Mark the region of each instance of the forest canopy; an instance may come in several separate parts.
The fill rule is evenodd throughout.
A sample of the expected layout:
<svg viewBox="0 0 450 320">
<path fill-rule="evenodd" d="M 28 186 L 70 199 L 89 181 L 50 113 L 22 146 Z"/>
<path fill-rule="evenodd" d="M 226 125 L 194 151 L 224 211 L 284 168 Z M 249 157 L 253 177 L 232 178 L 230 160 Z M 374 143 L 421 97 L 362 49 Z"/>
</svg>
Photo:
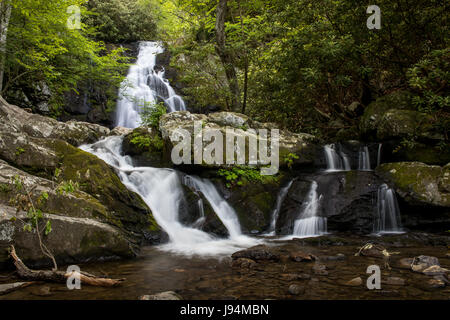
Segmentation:
<svg viewBox="0 0 450 320">
<path fill-rule="evenodd" d="M 141 40 L 163 40 L 172 57 L 171 64 L 177 71 L 177 81 L 182 83 L 183 92 L 189 105 L 199 112 L 211 110 L 231 110 L 248 114 L 257 120 L 275 122 L 288 129 L 319 134 L 332 135 L 341 129 L 352 130 L 358 126 L 360 112 L 346 113 L 347 107 L 356 103 L 364 107 L 378 97 L 401 90 L 410 90 L 414 95 L 414 109 L 431 114 L 448 141 L 449 111 L 448 83 L 449 75 L 448 2 L 436 0 L 381 0 L 376 2 L 381 10 L 381 29 L 368 29 L 366 24 L 370 2 L 351 0 L 102 0 L 2 0 L 2 33 L 7 25 L 7 40 L 2 39 L 2 68 L 4 72 L 2 94 L 17 99 L 16 88 L 31 83 L 42 90 L 43 83 L 52 94 L 52 108 L 57 111 L 64 102 L 63 97 L 65 92 L 78 90 L 81 84 L 91 80 L 104 89 L 112 102 L 129 63 L 121 45 Z M 73 4 L 81 8 L 81 29 L 68 30 L 66 21 L 71 15 L 66 9 Z M 8 6 L 11 10 L 9 22 L 4 20 Z"/>
</svg>

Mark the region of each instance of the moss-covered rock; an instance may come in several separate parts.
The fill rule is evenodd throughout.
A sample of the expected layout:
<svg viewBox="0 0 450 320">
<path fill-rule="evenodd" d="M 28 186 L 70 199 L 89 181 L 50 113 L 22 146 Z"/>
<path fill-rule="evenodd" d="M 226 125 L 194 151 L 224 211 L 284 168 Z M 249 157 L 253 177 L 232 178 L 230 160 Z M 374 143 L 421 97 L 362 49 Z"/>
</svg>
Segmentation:
<svg viewBox="0 0 450 320">
<path fill-rule="evenodd" d="M 376 169 L 376 173 L 395 188 L 398 194 L 407 202 L 411 204 L 429 205 L 434 206 L 450 208 L 450 194 L 448 190 L 448 178 L 449 172 L 448 165 L 443 168 L 439 166 L 432 166 L 417 162 L 401 162 L 399 163 L 389 163 L 383 164 Z"/>
<path fill-rule="evenodd" d="M 164 142 L 158 130 L 150 127 L 139 127 L 124 136 L 122 147 L 124 154 L 131 156 L 135 166 L 167 167 L 173 165 L 165 158 L 164 149 Z"/>
<path fill-rule="evenodd" d="M 380 121 L 381 121 L 383 116 L 387 111 L 392 109 L 403 110 L 413 110 L 412 105 L 412 94 L 407 91 L 398 91 L 381 97 L 367 106 L 363 115 L 360 122 L 360 129 L 363 136 L 370 137 L 374 138 L 376 135 Z"/>
<path fill-rule="evenodd" d="M 90 218 L 77 218 L 44 213 L 41 225 L 41 231 L 44 227 L 44 221 L 51 221 L 52 231 L 47 236 L 43 236 L 43 241 L 53 254 L 59 264 L 70 264 L 86 261 L 125 258 L 129 258 L 135 255 L 128 240 L 120 230 L 109 225 Z M 25 212 L 18 211 L 14 208 L 0 204 L 0 268 L 8 266 L 8 249 L 10 245 L 14 244 L 18 254 L 27 265 L 35 267 L 51 265 L 51 261 L 42 254 L 35 231 L 31 232 L 24 231 L 23 224 L 29 220 Z"/>
<path fill-rule="evenodd" d="M 213 180 L 230 205 L 234 208 L 238 217 L 243 232 L 248 233 L 258 232 L 259 233 L 267 231 L 271 221 L 273 211 L 275 208 L 278 193 L 284 180 L 284 174 L 280 173 L 279 175 L 258 181 L 243 179 L 243 184 L 238 184 L 230 185 L 228 180 L 225 177 L 215 178 Z"/>
<path fill-rule="evenodd" d="M 434 165 L 444 165 L 450 161 L 450 150 L 442 131 L 435 127 L 435 121 L 431 115 L 417 111 L 412 102 L 412 94 L 406 91 L 400 91 L 381 97 L 367 107 L 360 121 L 360 130 L 363 140 L 383 142 L 384 146 L 383 157 L 391 162 L 400 161 L 418 161 Z"/>
</svg>

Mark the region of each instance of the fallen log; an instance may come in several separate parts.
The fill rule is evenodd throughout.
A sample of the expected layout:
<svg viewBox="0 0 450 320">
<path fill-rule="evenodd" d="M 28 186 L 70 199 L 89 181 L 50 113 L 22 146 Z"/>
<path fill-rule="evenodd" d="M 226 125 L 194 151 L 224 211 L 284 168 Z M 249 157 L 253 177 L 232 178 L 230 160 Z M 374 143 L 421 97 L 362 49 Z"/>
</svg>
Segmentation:
<svg viewBox="0 0 450 320">
<path fill-rule="evenodd" d="M 97 277 L 93 275 L 82 272 L 78 274 L 77 272 L 68 273 L 60 271 L 42 270 L 32 270 L 27 267 L 21 260 L 17 255 L 14 246 L 11 246 L 10 251 L 10 255 L 14 262 L 15 268 L 16 266 L 18 276 L 22 279 L 30 281 L 43 281 L 61 283 L 66 283 L 68 278 L 74 276 L 79 276 L 82 284 L 94 286 L 107 287 L 111 287 L 119 285 L 125 279 L 114 279 Z"/>
<path fill-rule="evenodd" d="M 17 283 L 0 284 L 0 295 L 5 295 L 19 289 L 29 286 L 30 285 L 34 283 L 32 282 L 15 282 Z"/>
</svg>

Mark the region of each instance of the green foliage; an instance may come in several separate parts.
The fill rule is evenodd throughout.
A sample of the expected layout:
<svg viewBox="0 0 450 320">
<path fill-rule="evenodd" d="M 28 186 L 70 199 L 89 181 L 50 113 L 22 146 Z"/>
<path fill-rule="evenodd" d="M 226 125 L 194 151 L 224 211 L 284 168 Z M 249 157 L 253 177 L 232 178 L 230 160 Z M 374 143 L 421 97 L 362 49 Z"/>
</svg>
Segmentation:
<svg viewBox="0 0 450 320">
<path fill-rule="evenodd" d="M 160 136 L 158 135 L 152 136 L 154 137 L 147 135 L 143 135 L 139 133 L 135 132 L 137 133 L 133 133 L 130 142 L 138 147 L 142 149 L 147 149 L 150 151 L 160 151 L 162 150 L 164 146 L 164 142 Z"/>
<path fill-rule="evenodd" d="M 70 91 L 76 91 L 81 83 L 92 83 L 105 88 L 118 88 L 123 79 L 124 73 L 128 66 L 128 58 L 123 56 L 124 49 L 111 47 L 107 49 L 103 43 L 93 40 L 95 29 L 82 23 L 80 29 L 71 30 L 67 28 L 67 22 L 72 14 L 67 12 L 68 6 L 75 5 L 81 7 L 81 17 L 88 17 L 89 13 L 85 6 L 86 0 L 11 0 L 12 6 L 12 13 L 9 25 L 5 59 L 5 84 L 3 90 L 6 97 L 13 96 L 16 89 L 25 89 L 37 93 L 47 91 L 50 96 L 50 111 L 56 115 L 60 113 L 59 108 L 64 102 L 64 94 Z"/>
<path fill-rule="evenodd" d="M 16 150 L 15 155 L 18 156 L 25 152 L 25 149 L 18 147 Z"/>
<path fill-rule="evenodd" d="M 370 30 L 366 27 L 368 3 L 354 0 L 272 0 L 268 1 L 252 0 L 228 0 L 228 12 L 226 20 L 226 44 L 228 52 L 234 59 L 243 101 L 246 78 L 248 82 L 246 113 L 256 120 L 275 122 L 287 129 L 318 134 L 325 138 L 335 137 L 339 129 L 358 127 L 358 116 L 346 114 L 342 109 L 356 100 L 366 105 L 379 96 L 410 85 L 421 90 L 416 101 L 421 110 L 443 108 L 448 108 L 448 27 L 446 9 L 439 0 L 418 0 L 414 4 L 393 0 L 381 0 L 376 3 L 382 9 L 382 30 Z M 172 48 L 173 64 L 178 68 L 180 79 L 187 86 L 183 90 L 189 97 L 191 106 L 195 105 L 201 110 L 209 106 L 217 106 L 225 110 L 230 104 L 230 97 L 227 91 L 225 72 L 215 51 L 215 21 L 217 1 L 197 0 L 173 0 L 171 9 L 162 9 L 164 14 L 176 17 L 178 29 L 160 30 Z M 439 123 L 439 133 L 445 133 L 446 127 Z"/>
<path fill-rule="evenodd" d="M 67 181 L 64 181 L 57 187 L 56 192 L 61 195 L 64 194 L 69 194 L 78 191 L 80 187 L 79 186 L 78 182 L 74 182 L 71 180 Z"/>
<path fill-rule="evenodd" d="M 289 169 L 290 168 L 291 168 L 294 162 L 294 161 L 299 159 L 299 156 L 293 153 L 289 153 L 289 155 L 288 153 L 284 159 L 285 162 Z"/>
<path fill-rule="evenodd" d="M 88 0 L 87 7 L 93 14 L 88 16 L 85 21 L 89 26 L 93 27 L 97 30 L 95 34 L 96 39 L 112 43 L 119 43 L 141 41 L 148 41 L 156 39 L 157 33 L 157 22 L 159 18 L 159 4 L 157 0 Z"/>
<path fill-rule="evenodd" d="M 268 183 L 273 182 L 277 180 L 277 176 L 266 176 L 260 175 L 260 169 L 241 166 L 233 166 L 235 167 L 224 169 L 219 169 L 217 173 L 218 176 L 225 180 L 227 188 L 231 188 L 235 186 L 243 186 L 248 183 Z"/>
<path fill-rule="evenodd" d="M 159 123 L 160 119 L 163 115 L 167 113 L 166 107 L 164 103 L 160 102 L 152 105 L 147 104 L 143 106 L 141 114 L 142 122 L 143 125 L 149 126 L 155 128 L 159 128 Z"/>
</svg>

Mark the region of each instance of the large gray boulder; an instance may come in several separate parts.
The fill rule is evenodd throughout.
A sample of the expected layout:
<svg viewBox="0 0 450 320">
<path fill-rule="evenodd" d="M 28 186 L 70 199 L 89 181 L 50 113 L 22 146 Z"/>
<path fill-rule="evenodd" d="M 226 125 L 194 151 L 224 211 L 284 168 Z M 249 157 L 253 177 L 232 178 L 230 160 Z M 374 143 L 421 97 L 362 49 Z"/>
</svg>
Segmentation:
<svg viewBox="0 0 450 320">
<path fill-rule="evenodd" d="M 102 136 L 106 136 L 111 132 L 108 128 L 95 124 L 83 122 L 70 121 L 68 122 L 60 122 L 54 119 L 36 114 L 30 113 L 16 106 L 8 104 L 0 95 L 0 131 L 12 133 L 22 133 L 39 138 L 54 138 L 63 140 L 75 146 L 77 146 L 88 143 L 92 143 L 99 140 Z"/>
<path fill-rule="evenodd" d="M 262 138 L 253 133 L 250 129 L 255 129 L 257 134 L 259 129 L 267 129 L 270 136 L 270 129 L 277 129 L 275 125 L 270 123 L 261 123 L 253 121 L 246 116 L 238 113 L 228 112 L 220 112 L 207 115 L 201 114 L 192 114 L 186 111 L 181 111 L 168 114 L 162 116 L 159 124 L 162 137 L 165 143 L 166 150 L 171 151 L 173 146 L 179 143 L 173 139 L 175 132 L 180 129 L 186 130 L 194 137 L 194 122 L 201 122 L 203 135 L 208 129 L 215 129 L 220 131 L 224 138 L 223 145 L 226 146 L 225 135 L 227 129 L 234 130 L 234 137 L 255 137 L 259 142 Z M 286 130 L 280 130 L 280 145 L 279 143 L 280 166 L 286 166 L 291 161 L 290 165 L 312 165 L 317 147 L 317 140 L 314 136 L 303 133 L 293 133 Z M 213 165 L 213 167 L 223 167 L 223 165 Z M 290 157 L 290 154 L 294 154 L 298 157 Z M 204 143 L 204 147 L 209 143 Z M 248 148 L 245 150 L 248 153 Z M 248 161 L 248 154 L 246 160 Z"/>
</svg>

